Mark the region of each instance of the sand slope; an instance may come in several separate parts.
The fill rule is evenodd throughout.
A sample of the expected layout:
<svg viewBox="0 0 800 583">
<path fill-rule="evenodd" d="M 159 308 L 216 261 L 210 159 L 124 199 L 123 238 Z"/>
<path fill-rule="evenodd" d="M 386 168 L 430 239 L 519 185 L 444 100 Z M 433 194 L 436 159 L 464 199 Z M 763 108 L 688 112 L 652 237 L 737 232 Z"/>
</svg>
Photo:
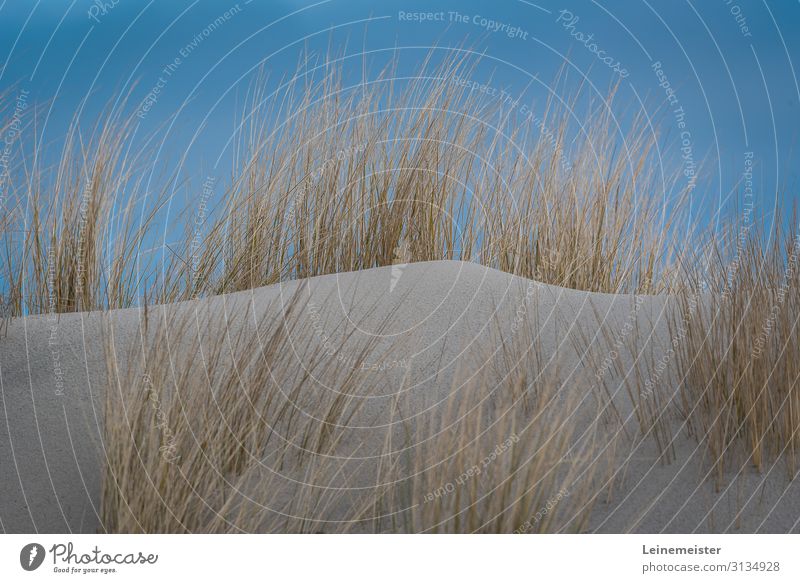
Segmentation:
<svg viewBox="0 0 800 583">
<path fill-rule="evenodd" d="M 671 341 L 668 317 L 674 306 L 668 298 L 585 293 L 540 284 L 472 264 L 442 260 L 321 277 L 149 310 L 150 320 L 179 316 L 190 323 L 182 334 L 210 340 L 231 336 L 282 316 L 284 308 L 301 297 L 294 360 L 301 364 L 309 351 L 347 367 L 359 362 L 357 373 L 371 379 L 374 390 L 352 421 L 352 432 L 342 443 L 342 457 L 378 451 L 382 445 L 380 428 L 394 421 L 398 391 L 402 391 L 402 410 L 407 420 L 422 424 L 440 419 L 445 402 L 475 373 L 490 379 L 500 360 L 509 358 L 499 348 L 504 344 L 534 343 L 542 365 L 557 370 L 565 400 L 580 402 L 572 417 L 576 434 L 592 426 L 602 405 L 597 390 L 607 390 L 630 438 L 616 451 L 618 471 L 610 497 L 603 496 L 593 509 L 588 530 L 604 532 L 786 532 L 799 529 L 800 493 L 797 481 L 790 482 L 779 463 L 761 476 L 746 466 L 728 476 L 719 493 L 705 475 L 709 467 L 702 447 L 686 436 L 681 419 L 668 411 L 664 418 L 674 458 L 665 463 L 651 437 L 641 434 L 628 390 L 647 378 L 657 387 L 659 401 L 667 402 L 677 386 L 673 359 L 667 351 Z M 32 317 L 13 321 L 0 344 L 0 389 L 3 398 L 0 419 L 0 528 L 7 532 L 92 532 L 103 529 L 99 519 L 100 469 L 103 461 L 102 418 L 104 393 L 109 385 L 104 357 L 106 342 L 123 361 L 151 332 L 141 331 L 142 312 L 133 309 L 102 313 Z M 175 358 L 180 360 L 182 337 L 175 335 Z M 349 483 L 370 479 L 352 470 Z M 366 363 L 360 350 L 370 347 Z M 253 489 L 261 483 L 254 475 Z"/>
</svg>

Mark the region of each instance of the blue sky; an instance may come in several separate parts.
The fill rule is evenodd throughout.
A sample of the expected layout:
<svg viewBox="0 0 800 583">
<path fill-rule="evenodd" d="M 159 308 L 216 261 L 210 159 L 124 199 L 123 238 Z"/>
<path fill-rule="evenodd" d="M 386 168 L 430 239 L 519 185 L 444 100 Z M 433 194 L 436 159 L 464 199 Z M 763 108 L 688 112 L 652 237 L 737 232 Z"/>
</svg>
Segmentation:
<svg viewBox="0 0 800 583">
<path fill-rule="evenodd" d="M 768 216 L 776 205 L 786 206 L 797 199 L 800 86 L 794 65 L 800 65 L 800 2 L 741 0 L 607 1 L 445 0 L 368 2 L 357 0 L 288 1 L 254 1 L 0 0 L 0 88 L 28 92 L 30 101 L 45 107 L 35 131 L 40 144 L 57 144 L 77 110 L 82 124 L 90 124 L 104 105 L 131 91 L 129 110 L 140 112 L 138 136 L 156 131 L 166 161 L 189 151 L 184 173 L 200 182 L 215 164 L 224 164 L 229 154 L 224 148 L 235 120 L 236 110 L 257 66 L 264 64 L 275 82 L 294 71 L 305 48 L 320 56 L 332 50 L 350 55 L 354 75 L 360 74 L 362 50 L 377 66 L 396 53 L 410 69 L 434 46 L 444 49 L 467 46 L 486 54 L 475 77 L 513 92 L 523 92 L 530 103 L 543 103 L 558 68 L 566 61 L 573 84 L 585 80 L 600 98 L 615 81 L 620 81 L 619 116 L 642 107 L 662 137 L 664 164 L 686 169 L 689 161 L 702 169 L 697 181 L 695 212 L 713 222 L 721 201 L 726 209 L 738 198 L 741 206 L 743 175 L 751 159 L 756 209 Z M 220 17 L 210 34 L 202 32 Z"/>
</svg>

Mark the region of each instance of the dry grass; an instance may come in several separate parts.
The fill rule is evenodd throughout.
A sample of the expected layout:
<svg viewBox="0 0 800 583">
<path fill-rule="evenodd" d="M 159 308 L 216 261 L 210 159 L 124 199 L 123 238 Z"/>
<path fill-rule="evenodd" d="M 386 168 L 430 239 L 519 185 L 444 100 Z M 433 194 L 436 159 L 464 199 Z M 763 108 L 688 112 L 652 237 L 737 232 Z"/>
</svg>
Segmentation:
<svg viewBox="0 0 800 583">
<path fill-rule="evenodd" d="M 421 443 L 405 461 L 401 455 L 389 456 L 380 477 L 387 484 L 363 514 L 381 517 L 371 521 L 376 532 L 491 533 L 583 532 L 589 527 L 589 517 L 596 500 L 610 487 L 615 446 L 598 436 L 605 435 L 596 424 L 579 438 L 576 428 L 580 414 L 576 395 L 563 399 L 563 386 L 554 374 L 533 374 L 527 361 L 514 370 L 507 371 L 500 382 L 483 376 L 470 381 L 447 404 L 441 423 L 447 429 L 438 431 L 431 427 L 421 431 L 426 436 L 435 436 Z"/>
<path fill-rule="evenodd" d="M 454 384 L 447 402 L 422 422 L 403 415 L 403 379 L 357 373 L 361 359 L 376 359 L 374 347 L 363 345 L 352 370 L 305 346 L 297 297 L 277 320 L 273 309 L 257 331 L 246 326 L 225 328 L 221 320 L 198 333 L 194 319 L 174 315 L 149 326 L 143 333 L 150 341 L 128 359 L 109 358 L 109 376 L 116 381 L 108 395 L 105 444 L 107 459 L 102 488 L 102 523 L 108 532 L 533 532 L 578 531 L 585 529 L 601 477 L 606 481 L 614 448 L 602 450 L 598 431 L 588 431 L 581 440 L 573 433 L 577 403 L 562 392 L 554 376 L 533 371 L 534 357 L 528 342 L 516 342 L 503 348 L 515 357 L 496 362 L 497 374 L 485 374 Z M 379 385 L 384 395 L 392 388 L 388 428 L 364 433 L 353 420 L 364 403 L 358 396 L 376 394 Z"/>
<path fill-rule="evenodd" d="M 133 144 L 132 123 L 117 109 L 86 130 L 73 122 L 53 168 L 40 156 L 15 161 L 0 218 L 3 238 L 3 316 L 113 309 L 151 302 L 166 303 L 257 287 L 287 280 L 414 261 L 462 259 L 555 285 L 596 292 L 680 293 L 687 332 L 676 359 L 683 382 L 680 409 L 694 435 L 707 442 L 718 478 L 732 455 L 742 455 L 761 470 L 769 456 L 796 455 L 798 426 L 798 307 L 797 231 L 750 233 L 741 246 L 737 233 L 710 241 L 703 257 L 684 257 L 674 227 L 683 223 L 686 197 L 678 178 L 659 175 L 657 140 L 644 118 L 627 119 L 624 132 L 613 113 L 614 87 L 604 101 L 586 99 L 580 88 L 566 103 L 553 99 L 533 119 L 508 103 L 469 89 L 457 79 L 484 82 L 472 57 L 437 59 L 434 51 L 411 79 L 397 78 L 394 63 L 367 82 L 347 87 L 342 63 L 332 60 L 305 67 L 271 94 L 263 77 L 254 82 L 238 127 L 232 175 L 197 233 L 196 195 L 170 221 L 183 238 L 157 263 L 143 249 L 162 243 L 157 232 L 174 177 L 165 177 L 153 193 L 145 184 L 153 161 Z M 304 485 L 286 502 L 289 485 L 277 478 L 266 501 L 271 508 L 288 504 L 289 512 L 258 510 L 264 503 L 241 498 L 253 479 L 251 463 L 265 459 L 316 474 L 316 484 L 340 479 L 341 467 L 312 463 L 292 449 L 298 443 L 323 459 L 344 437 L 330 428 L 358 412 L 353 396 L 373 390 L 347 368 L 309 354 L 313 369 L 340 384 L 338 396 L 305 403 L 326 423 L 304 421 L 286 395 L 304 394 L 310 379 L 284 358 L 289 330 L 274 325 L 258 331 L 262 347 L 245 337 L 183 347 L 175 358 L 165 345 L 168 328 L 148 331 L 148 343 L 134 359 L 143 369 L 109 360 L 111 379 L 122 379 L 109 392 L 107 423 L 109 454 L 102 506 L 108 530 L 149 532 L 259 530 L 306 531 L 320 529 L 319 517 L 347 508 L 346 519 L 323 522 L 329 530 L 357 528 L 414 531 L 519 531 L 557 492 L 570 491 L 570 506 L 591 498 L 588 491 L 569 488 L 569 472 L 550 471 L 568 451 L 569 432 L 549 440 L 539 429 L 525 434 L 526 449 L 510 444 L 486 482 L 469 480 L 455 495 L 420 503 L 420 492 L 434 491 L 480 461 L 489 447 L 502 443 L 532 418 L 488 413 L 475 416 L 453 403 L 452 419 L 475 428 L 487 441 L 465 442 L 465 432 L 439 433 L 409 459 L 395 460 L 389 452 L 402 436 L 391 434 L 379 473 L 394 486 L 375 489 L 343 505 L 328 489 Z M 642 430 L 666 441 L 658 419 L 666 406 L 660 395 L 648 393 L 646 406 L 635 411 Z M 701 284 L 698 267 L 709 266 L 702 278 L 714 293 L 700 311 L 690 311 L 689 299 Z M 582 527 L 549 512 L 527 530 Z M 538 407 L 557 386 L 541 380 L 530 396 Z M 521 380 L 513 373 L 496 405 L 502 409 Z M 549 424 L 559 423 L 561 413 L 533 408 Z M 642 395 L 638 377 L 626 388 L 634 401 Z M 565 94 L 569 79 L 558 77 L 553 94 Z M 164 428 L 170 428 L 176 441 L 164 452 Z M 498 388 L 480 383 L 472 389 L 479 396 Z M 578 453 L 592 475 L 591 450 Z M 188 365 L 202 357 L 202 371 Z"/>
<path fill-rule="evenodd" d="M 549 101 L 537 116 L 468 88 L 457 81 L 477 79 L 476 62 L 452 57 L 434 65 L 432 53 L 411 81 L 396 82 L 393 69 L 387 69 L 368 84 L 345 88 L 341 70 L 330 63 L 288 80 L 276 94 L 265 96 L 263 85 L 256 83 L 240 127 L 235 178 L 223 197 L 223 207 L 210 225 L 201 250 L 193 250 L 187 239 L 183 254 L 197 271 L 183 279 L 183 295 L 242 290 L 290 279 L 390 265 L 398 247 L 407 246 L 411 261 L 462 259 L 553 284 L 593 291 L 658 291 L 670 287 L 675 247 L 672 225 L 682 217 L 684 193 L 663 204 L 654 153 L 656 139 L 642 118 L 631 120 L 631 130 L 623 136 L 612 111 L 613 89 L 605 101 L 579 105 L 580 92 L 570 102 Z M 570 118 L 586 107 L 586 124 Z"/>
<path fill-rule="evenodd" d="M 148 266 L 140 252 L 151 233 L 158 212 L 166 197 L 147 191 L 145 185 L 152 162 L 144 151 L 136 150 L 132 145 L 133 123 L 112 112 L 97 120 L 86 136 L 75 122 L 70 126 L 54 168 L 47 164 L 48 153 L 43 149 L 32 155 L 33 161 L 19 162 L 13 175 L 11 195 L 3 214 L 5 252 L 3 257 L 9 310 L 12 315 L 74 312 L 128 307 L 137 303 L 138 297 L 152 282 L 153 266 Z M 165 193 L 169 183 L 161 185 Z"/>
<path fill-rule="evenodd" d="M 256 330 L 242 324 L 235 333 L 220 316 L 211 315 L 203 327 L 186 312 L 153 317 L 145 312 L 142 323 L 143 341 L 129 354 L 120 355 L 111 334 L 108 346 L 108 373 L 113 385 L 107 394 L 105 448 L 107 459 L 103 476 L 102 511 L 104 529 L 113 532 L 209 532 L 234 531 L 255 515 L 235 511 L 246 469 L 270 457 L 280 467 L 285 457 L 327 453 L 338 440 L 337 426 L 345 424 L 353 411 L 352 398 L 361 387 L 355 366 L 347 367 L 319 353 L 297 345 L 296 330 L 300 300 L 296 298 L 286 309 L 282 319 L 274 319 L 275 309 Z M 297 349 L 309 355 L 302 363 L 292 357 Z M 338 390 L 324 390 L 320 377 Z"/>
<path fill-rule="evenodd" d="M 796 212 L 785 231 L 778 216 L 771 231 L 759 222 L 746 223 L 713 240 L 706 253 L 708 268 L 702 273 L 711 292 L 694 305 L 690 294 L 681 295 L 681 309 L 675 316 L 685 321 L 686 336 L 678 350 L 679 366 L 683 379 L 680 409 L 693 434 L 707 444 L 716 480 L 721 482 L 727 468 L 749 463 L 761 471 L 772 459 L 786 459 L 791 476 L 796 472 L 800 437 L 800 336 L 798 329 L 800 314 L 800 237 Z"/>
<path fill-rule="evenodd" d="M 684 261 L 684 288 L 676 291 L 664 304 L 668 335 L 663 341 L 651 339 L 649 324 L 641 329 L 641 317 L 632 298 L 625 322 L 605 322 L 605 314 L 594 313 L 598 333 L 594 338 L 581 334 L 575 348 L 586 357 L 588 369 L 599 373 L 598 383 L 607 394 L 620 391 L 631 405 L 640 435 L 654 440 L 666 461 L 673 460 L 677 426 L 684 425 L 690 436 L 705 446 L 710 475 L 719 487 L 733 474 L 750 465 L 761 472 L 777 461 L 785 463 L 789 477 L 796 476 L 800 433 L 800 380 L 798 323 L 800 319 L 800 241 L 796 214 L 788 222 L 778 216 L 770 226 L 751 217 L 739 224 L 730 224 L 719 234 L 709 236 L 696 254 Z"/>
<path fill-rule="evenodd" d="M 30 143 L 12 175 L 12 195 L 3 211 L 7 297 L 12 315 L 121 308 L 143 303 L 145 297 L 162 303 L 258 287 L 285 280 L 390 265 L 401 247 L 409 261 L 463 259 L 545 282 L 583 290 L 657 292 L 674 287 L 676 249 L 673 225 L 682 220 L 685 192 L 665 201 L 659 192 L 680 190 L 657 174 L 656 141 L 644 118 L 633 119 L 624 134 L 614 114 L 614 89 L 605 100 L 587 100 L 579 89 L 569 101 L 550 100 L 536 113 L 522 112 L 523 93 L 515 106 L 464 86 L 459 80 L 479 80 L 476 58 L 451 56 L 437 62 L 432 51 L 413 78 L 397 78 L 393 63 L 367 83 L 345 87 L 343 62 L 330 61 L 306 67 L 269 94 L 265 77 L 255 80 L 234 137 L 234 165 L 230 181 L 221 184 L 221 197 L 208 201 L 209 212 L 199 209 L 200 192 L 189 191 L 185 204 L 171 201 L 172 217 L 159 214 L 176 179 L 168 176 L 151 186 L 152 157 L 134 141 L 133 119 L 123 117 L 124 106 L 101 116 L 88 131 L 74 121 L 52 168 Z M 171 226 L 169 236 L 182 241 L 165 241 L 159 230 L 166 220 Z M 170 246 L 162 255 L 144 252 L 163 242 Z"/>
</svg>

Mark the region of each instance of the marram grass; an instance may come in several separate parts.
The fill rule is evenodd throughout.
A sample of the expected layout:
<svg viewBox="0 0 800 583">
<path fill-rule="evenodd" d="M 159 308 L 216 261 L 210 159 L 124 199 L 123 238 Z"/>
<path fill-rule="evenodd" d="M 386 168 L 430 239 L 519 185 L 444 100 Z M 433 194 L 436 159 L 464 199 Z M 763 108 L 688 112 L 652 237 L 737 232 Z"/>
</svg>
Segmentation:
<svg viewBox="0 0 800 583">
<path fill-rule="evenodd" d="M 409 262 L 449 259 L 470 261 L 542 282 L 591 292 L 673 294 L 680 307 L 672 324 L 683 331 L 675 356 L 681 382 L 677 392 L 629 386 L 630 394 L 652 397 L 637 412 L 642 431 L 664 441 L 659 425 L 666 416 L 677 415 L 711 455 L 709 475 L 721 482 L 727 469 L 750 465 L 761 471 L 772 459 L 786 459 L 789 474 L 794 476 L 800 425 L 798 320 L 800 316 L 797 221 L 750 229 L 743 238 L 736 223 L 709 237 L 685 236 L 688 193 L 679 177 L 662 175 L 656 139 L 645 118 L 630 119 L 623 135 L 613 114 L 614 90 L 603 100 L 549 100 L 535 120 L 522 118 L 501 102 L 470 90 L 463 80 L 475 77 L 477 61 L 456 56 L 437 62 L 431 53 L 412 80 L 398 81 L 392 64 L 367 84 L 347 87 L 342 69 L 328 63 L 292 78 L 269 95 L 264 77 L 254 81 L 237 127 L 232 174 L 196 229 L 197 201 L 206 198 L 167 172 L 154 186 L 147 178 L 156 163 L 152 151 L 135 146 L 132 121 L 119 110 L 108 112 L 87 129 L 74 120 L 53 165 L 30 153 L 38 145 L 23 130 L 4 169 L 0 227 L 2 231 L 3 317 L 147 306 L 249 289 L 288 280 Z M 281 332 L 269 329 L 268 355 L 255 355 L 244 341 L 239 356 L 248 370 L 245 402 L 227 369 L 209 370 L 213 392 L 192 393 L 190 368 L 168 376 L 159 352 L 164 333 L 152 335 L 147 372 L 138 371 L 125 386 L 110 387 L 106 422 L 108 459 L 103 486 L 103 522 L 109 530 L 127 532 L 235 531 L 253 529 L 313 532 L 322 528 L 305 514 L 277 515 L 256 511 L 235 494 L 248 464 L 263 454 L 272 434 L 256 420 L 266 415 L 319 453 L 335 446 L 337 437 L 321 427 L 300 425 L 265 387 L 267 371 L 290 367 L 280 354 Z M 585 506 L 591 493 L 570 489 L 563 474 L 546 471 L 563 454 L 566 442 L 547 443 L 538 458 L 522 460 L 514 442 L 494 470 L 490 497 L 470 481 L 458 496 L 438 495 L 424 513 L 410 510 L 387 521 L 375 519 L 388 504 L 419 509 L 419 497 L 437 491 L 436 480 L 380 491 L 352 506 L 347 529 L 413 531 L 535 531 L 580 527 L 582 518 L 565 522 L 559 512 L 543 513 L 555 491 Z M 455 433 L 442 438 L 410 466 L 445 451 L 461 452 L 451 467 L 467 467 L 478 450 Z M 162 415 L 188 432 L 197 431 L 205 447 L 193 449 L 176 436 L 166 452 L 152 415 Z M 349 399 L 314 404 L 331 421 L 347 414 Z M 329 507 L 313 489 L 301 491 L 303 509 Z M 8 131 L 11 94 L 0 95 L 0 132 Z M 339 371 L 330 370 L 351 391 L 369 390 Z M 166 219 L 180 240 L 167 245 L 160 236 Z M 579 102 L 587 111 L 578 131 L 570 116 Z M 516 425 L 491 429 L 503 444 Z M 181 207 L 168 193 L 183 189 L 189 202 Z M 226 410 L 217 419 L 212 409 L 223 392 Z M 110 378 L 125 376 L 109 355 Z M 547 486 L 527 491 L 524 485 L 541 478 Z M 295 391 L 303 380 L 282 371 Z M 36 107 L 31 107 L 24 124 L 35 125 Z M 399 469 L 391 462 L 380 470 L 390 477 Z M 525 439 L 538 444 L 544 436 L 528 434 Z M 165 454 L 180 456 L 164 465 Z"/>
</svg>

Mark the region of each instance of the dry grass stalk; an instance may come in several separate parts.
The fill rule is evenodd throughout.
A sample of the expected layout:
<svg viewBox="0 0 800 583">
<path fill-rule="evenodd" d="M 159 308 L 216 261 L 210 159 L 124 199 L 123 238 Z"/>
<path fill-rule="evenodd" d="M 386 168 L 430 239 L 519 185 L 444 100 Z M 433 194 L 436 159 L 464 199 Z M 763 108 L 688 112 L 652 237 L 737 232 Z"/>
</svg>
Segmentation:
<svg viewBox="0 0 800 583">
<path fill-rule="evenodd" d="M 14 175 L 13 198 L 3 215 L 9 304 L 14 315 L 119 308 L 141 303 L 143 296 L 162 303 L 267 285 L 284 280 L 391 265 L 402 241 L 409 261 L 463 259 L 553 284 L 592 291 L 661 291 L 675 287 L 675 224 L 681 221 L 685 191 L 663 202 L 654 154 L 655 138 L 642 118 L 632 120 L 628 134 L 621 134 L 612 110 L 614 91 L 604 101 L 580 105 L 580 91 L 569 102 L 549 101 L 538 116 L 522 114 L 502 102 L 471 90 L 460 81 L 477 77 L 477 59 L 463 55 L 437 61 L 431 52 L 412 80 L 396 81 L 396 63 L 391 63 L 369 83 L 345 87 L 342 62 L 330 61 L 303 69 L 270 94 L 263 76 L 255 81 L 238 129 L 233 173 L 219 200 L 209 201 L 202 234 L 195 230 L 197 196 L 168 221 L 186 233 L 183 245 L 171 243 L 159 266 L 145 250 L 159 243 L 160 212 L 175 177 L 168 177 L 153 193 L 145 190 L 153 161 L 134 142 L 133 123 L 116 108 L 85 133 L 76 119 L 69 129 L 54 169 L 46 167 L 43 154 Z M 570 118 L 581 107 L 590 121 L 576 129 Z"/>
<path fill-rule="evenodd" d="M 570 416 L 574 406 L 553 377 L 535 373 L 528 343 L 509 345 L 505 350 L 517 358 L 496 363 L 501 375 L 477 375 L 452 393 L 442 412 L 425 423 L 402 422 L 366 449 L 379 455 L 359 460 L 351 457 L 349 423 L 359 406 L 357 396 L 375 393 L 379 384 L 385 394 L 386 378 L 367 379 L 322 356 L 297 361 L 286 343 L 291 336 L 297 349 L 299 303 L 293 303 L 279 320 L 254 331 L 242 329 L 232 340 L 215 330 L 187 342 L 194 331 L 186 319 L 150 327 L 146 352 L 133 355 L 127 368 L 114 357 L 109 358 L 109 376 L 116 381 L 107 402 L 105 449 L 108 457 L 103 483 L 102 518 L 109 532 L 384 532 L 535 532 L 584 529 L 597 492 L 595 479 L 609 466 L 594 432 L 577 441 Z M 315 378 L 322 378 L 337 391 L 315 391 Z M 459 479 L 471 467 L 480 467 L 480 474 Z M 452 494 L 448 484 L 459 482 Z"/>
<path fill-rule="evenodd" d="M 256 82 L 239 133 L 241 139 L 233 179 L 215 219 L 210 221 L 202 250 L 193 257 L 198 268 L 170 288 L 169 298 L 247 289 L 290 279 L 390 265 L 401 241 L 406 243 L 410 260 L 463 259 L 554 284 L 592 291 L 660 291 L 673 286 L 674 224 L 682 219 L 684 192 L 663 206 L 653 158 L 655 139 L 643 119 L 634 119 L 630 133 L 621 137 L 610 105 L 614 96 L 588 107 L 587 122 L 576 136 L 569 117 L 578 100 L 546 103 L 540 118 L 522 116 L 499 101 L 474 93 L 457 81 L 476 75 L 476 61 L 453 57 L 435 64 L 430 55 L 415 78 L 400 87 L 390 66 L 367 85 L 344 87 L 342 71 L 333 64 L 289 80 L 274 95 L 265 95 L 264 85 Z"/>
<path fill-rule="evenodd" d="M 48 167 L 44 161 L 48 155 L 45 151 L 37 153 L 32 164 L 20 164 L 22 171 L 13 175 L 12 195 L 4 210 L 4 271 L 6 275 L 9 312 L 13 315 L 74 312 L 128 307 L 137 303 L 138 297 L 154 282 L 152 266 L 148 267 L 141 252 L 166 196 L 147 192 L 145 186 L 151 164 L 145 152 L 132 150 L 133 123 L 110 111 L 105 117 L 99 118 L 86 136 L 80 129 L 76 120 L 71 124 L 54 168 Z"/>
<path fill-rule="evenodd" d="M 682 295 L 682 311 L 677 315 L 688 322 L 686 337 L 678 354 L 683 377 L 681 411 L 694 435 L 707 444 L 717 483 L 721 483 L 727 468 L 749 462 L 760 471 L 772 459 L 783 457 L 787 462 L 790 475 L 796 473 L 800 435 L 800 336 L 797 329 L 800 316 L 800 236 L 795 212 L 787 231 L 783 228 L 781 218 L 776 216 L 773 230 L 767 230 L 762 223 L 727 230 L 724 235 L 712 241 L 706 256 L 712 258 L 704 275 L 711 293 L 704 295 L 699 307 L 692 311 L 689 293 Z"/>
<path fill-rule="evenodd" d="M 113 383 L 107 394 L 105 428 L 107 457 L 102 490 L 103 528 L 112 532 L 232 532 L 265 520 L 266 510 L 244 511 L 240 493 L 246 485 L 246 470 L 268 458 L 278 468 L 289 461 L 300 463 L 308 456 L 327 454 L 340 438 L 338 427 L 346 425 L 356 406 L 354 397 L 362 387 L 356 366 L 349 368 L 297 344 L 298 311 L 303 308 L 298 294 L 277 319 L 270 317 L 255 330 L 244 325 L 235 333 L 214 315 L 200 330 L 187 311 L 152 323 L 145 312 L 143 327 L 144 349 L 138 347 L 126 358 L 119 358 L 112 341 L 108 347 L 108 374 Z M 309 355 L 301 362 L 293 356 L 298 349 Z M 328 390 L 315 379 L 323 379 L 338 391 Z"/>
</svg>

